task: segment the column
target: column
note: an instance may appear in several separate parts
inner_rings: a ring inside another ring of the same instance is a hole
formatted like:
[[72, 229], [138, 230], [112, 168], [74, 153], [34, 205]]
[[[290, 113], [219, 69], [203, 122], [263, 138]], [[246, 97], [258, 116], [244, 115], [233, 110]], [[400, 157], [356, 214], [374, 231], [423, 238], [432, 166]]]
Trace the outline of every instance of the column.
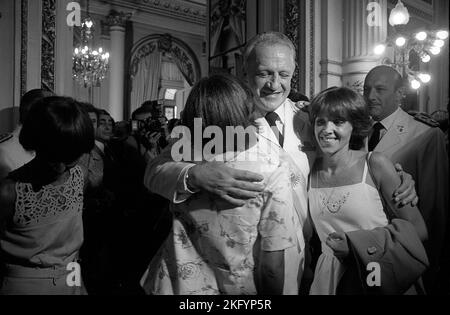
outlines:
[[372, 68], [380, 63], [380, 57], [373, 54], [373, 50], [376, 44], [386, 41], [387, 34], [387, 0], [343, 0], [344, 23], [343, 54], [343, 85], [353, 87], [362, 92], [364, 79], [367, 74]]
[[[109, 102], [110, 72], [102, 82], [102, 83], [99, 89], [100, 90], [98, 102], [99, 107], [108, 111], [109, 111]], [[100, 25], [101, 27], [100, 46], [106, 51], [111, 53], [109, 24], [107, 22], [101, 21]]]
[[57, 13], [55, 17], [56, 21], [56, 41], [55, 64], [55, 94], [61, 95], [72, 96], [73, 94], [72, 62], [73, 40], [73, 27], [70, 27], [67, 23], [67, 16], [68, 12], [66, 9], [68, 4], [72, 0], [58, 0], [56, 3], [56, 11]]
[[332, 86], [342, 86], [342, 50], [335, 48], [343, 46], [343, 28], [342, 17], [343, 19], [342, 4], [343, 0], [322, 0], [321, 5], [321, 27], [320, 31], [322, 40], [320, 50], [321, 50], [320, 71], [320, 85], [322, 90]]
[[117, 121], [123, 120], [124, 114], [124, 106], [125, 102], [124, 97], [124, 87], [125, 69], [124, 65], [125, 59], [125, 25], [126, 21], [130, 16], [122, 12], [112, 11], [107, 18], [110, 34], [110, 57], [109, 64], [110, 62], [109, 93], [109, 111], [112, 117]]

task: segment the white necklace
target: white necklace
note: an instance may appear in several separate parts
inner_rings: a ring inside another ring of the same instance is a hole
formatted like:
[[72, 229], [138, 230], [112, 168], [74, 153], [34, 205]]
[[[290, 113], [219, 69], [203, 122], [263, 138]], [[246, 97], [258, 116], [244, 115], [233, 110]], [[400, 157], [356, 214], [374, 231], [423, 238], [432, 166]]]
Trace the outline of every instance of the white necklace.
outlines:
[[[343, 186], [337, 186], [332, 188], [331, 193], [327, 194], [323, 192], [320, 192], [321, 198], [320, 196], [321, 206], [321, 214], [324, 215], [324, 210], [327, 209], [329, 213], [335, 214], [339, 212], [346, 202], [351, 193], [348, 191], [337, 195], [337, 198], [334, 198], [336, 194], [335, 193], [336, 189]], [[352, 160], [351, 156], [342, 168], [345, 170]], [[319, 175], [320, 171], [316, 171], [316, 181], [319, 186]], [[328, 179], [326, 179], [321, 176], [324, 179], [321, 179], [322, 183], [326, 183], [330, 184], [331, 181]], [[345, 173], [348, 175], [350, 172]]]

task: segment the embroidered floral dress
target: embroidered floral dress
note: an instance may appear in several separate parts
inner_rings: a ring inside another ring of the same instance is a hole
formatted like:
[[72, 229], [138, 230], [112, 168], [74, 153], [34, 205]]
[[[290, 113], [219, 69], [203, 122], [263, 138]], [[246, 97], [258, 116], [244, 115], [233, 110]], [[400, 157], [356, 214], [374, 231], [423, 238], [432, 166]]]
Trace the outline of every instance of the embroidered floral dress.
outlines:
[[255, 262], [258, 248], [266, 251], [291, 250], [285, 251], [285, 260], [292, 262], [287, 265], [285, 282], [286, 294], [296, 294], [298, 286], [297, 277], [300, 255], [301, 230], [293, 202], [290, 167], [284, 162], [280, 162], [277, 151], [268, 150], [269, 143], [261, 138], [258, 144], [237, 156], [233, 153], [214, 158], [218, 160], [224, 159], [228, 165], [234, 168], [257, 172], [264, 175], [266, 186], [264, 192], [241, 207], [232, 208], [206, 193], [198, 193], [182, 204], [172, 204], [173, 220], [173, 227], [168, 238], [150, 264], [140, 283], [148, 294], [168, 294], [207, 295], [222, 294], [253, 295], [257, 293], [254, 280]]
[[322, 251], [317, 263], [313, 282], [310, 290], [310, 294], [315, 295], [332, 295], [336, 294], [337, 286], [345, 270], [345, 266], [335, 257], [332, 250], [326, 244], [326, 240], [329, 234], [335, 232], [347, 232], [359, 230], [371, 230], [378, 227], [386, 226], [388, 221], [384, 212], [382, 203], [377, 189], [366, 183], [366, 179], [368, 171], [367, 163], [365, 161], [362, 182], [355, 184], [329, 188], [309, 188], [309, 194], [310, 212], [316, 230], [321, 241]]

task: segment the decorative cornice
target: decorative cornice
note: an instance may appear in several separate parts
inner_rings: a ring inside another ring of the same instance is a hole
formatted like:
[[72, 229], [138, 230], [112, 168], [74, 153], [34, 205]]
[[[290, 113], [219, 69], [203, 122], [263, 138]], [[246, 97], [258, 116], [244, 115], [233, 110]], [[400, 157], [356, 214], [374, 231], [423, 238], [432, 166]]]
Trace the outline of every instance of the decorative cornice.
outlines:
[[54, 92], [55, 88], [55, 52], [56, 30], [56, 23], [55, 19], [56, 15], [56, 0], [43, 0], [42, 5], [42, 45], [41, 68], [41, 83], [42, 89]]
[[109, 27], [121, 27], [125, 28], [126, 22], [131, 18], [132, 14], [130, 13], [119, 12], [112, 9], [110, 13], [107, 17], [107, 22], [106, 22]]
[[136, 10], [149, 13], [157, 14], [163, 16], [198, 24], [205, 25], [207, 20], [206, 5], [205, 5], [190, 1], [172, 0], [137, 0], [132, 2], [124, 0], [112, 0], [108, 2], [113, 6], [120, 6], [132, 10]]

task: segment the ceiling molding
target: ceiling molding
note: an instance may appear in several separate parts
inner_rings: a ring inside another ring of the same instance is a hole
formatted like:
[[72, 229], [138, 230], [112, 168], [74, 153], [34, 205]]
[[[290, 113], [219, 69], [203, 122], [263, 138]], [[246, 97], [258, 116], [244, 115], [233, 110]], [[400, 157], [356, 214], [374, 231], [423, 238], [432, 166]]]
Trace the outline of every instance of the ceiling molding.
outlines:
[[[131, 21], [133, 21], [133, 15], [156, 15], [194, 24], [205, 26], [207, 21], [206, 12], [206, 4], [201, 4], [195, 1], [181, 0], [111, 0], [107, 1], [101, 0], [91, 1], [91, 12], [99, 14], [107, 14], [109, 10], [114, 9], [118, 11], [123, 11], [127, 13], [132, 13]], [[142, 18], [138, 21], [142, 23]]]

